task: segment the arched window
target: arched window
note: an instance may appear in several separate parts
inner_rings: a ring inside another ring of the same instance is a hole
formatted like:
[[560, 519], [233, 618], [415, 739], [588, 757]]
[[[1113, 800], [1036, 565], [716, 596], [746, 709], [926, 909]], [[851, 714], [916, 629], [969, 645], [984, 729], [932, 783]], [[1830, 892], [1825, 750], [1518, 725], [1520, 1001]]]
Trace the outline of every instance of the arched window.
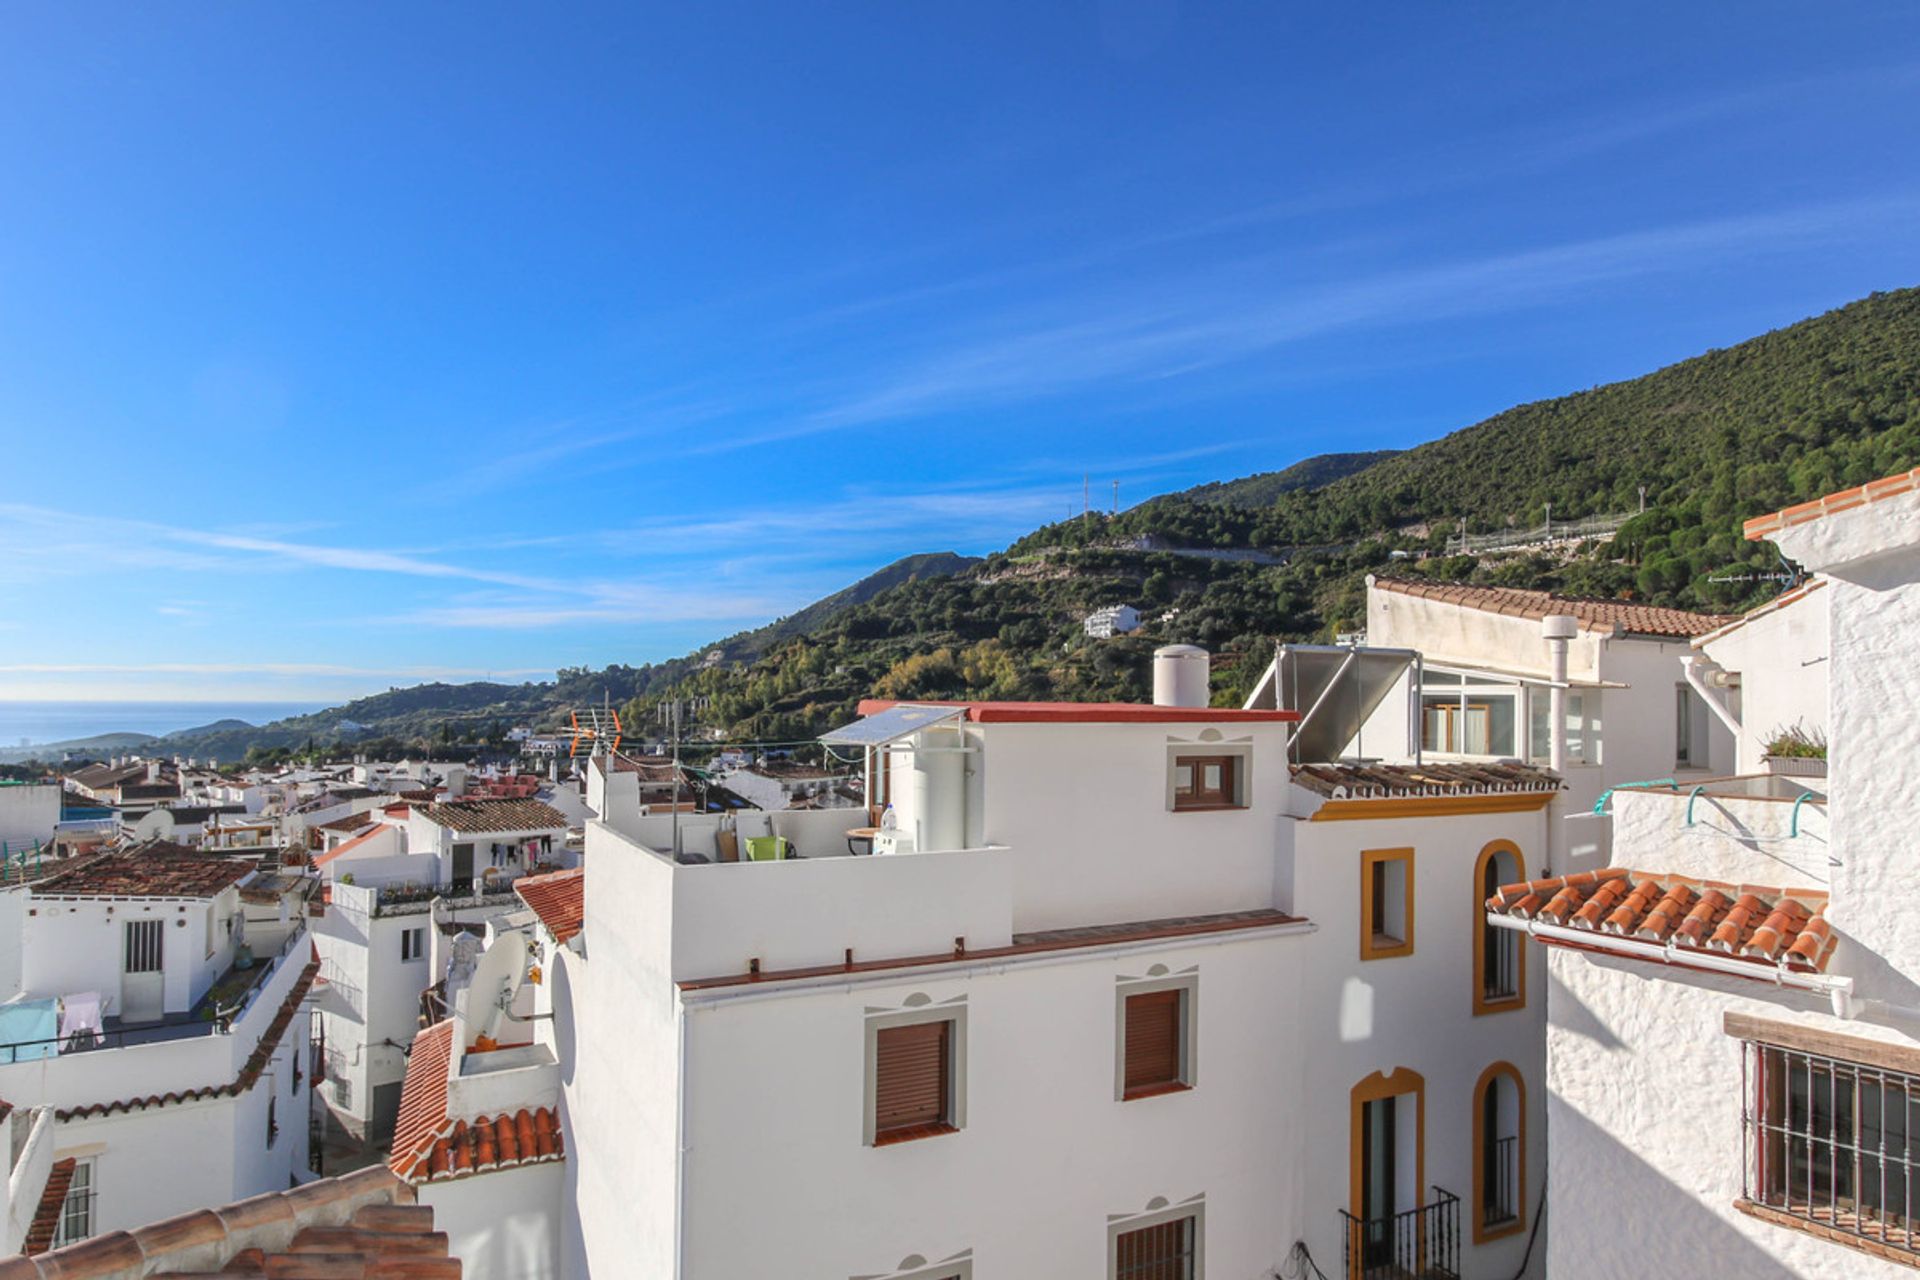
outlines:
[[1424, 1078], [1404, 1066], [1390, 1074], [1375, 1072], [1351, 1090], [1350, 1211], [1345, 1214], [1349, 1266], [1368, 1276], [1401, 1260], [1424, 1254], [1426, 1225], [1418, 1211], [1424, 1203]]
[[1524, 860], [1518, 848], [1511, 841], [1499, 840], [1485, 846], [1475, 865], [1473, 909], [1477, 926], [1471, 932], [1475, 947], [1473, 962], [1474, 978], [1473, 1011], [1476, 1016], [1525, 1007], [1526, 996], [1525, 971], [1526, 956], [1521, 934], [1490, 924], [1485, 905], [1499, 887], [1526, 879]]
[[1473, 1238], [1476, 1245], [1523, 1230], [1525, 1223], [1526, 1119], [1525, 1084], [1518, 1070], [1508, 1062], [1496, 1062], [1484, 1071], [1475, 1086], [1473, 1119], [1475, 1130], [1473, 1177]]

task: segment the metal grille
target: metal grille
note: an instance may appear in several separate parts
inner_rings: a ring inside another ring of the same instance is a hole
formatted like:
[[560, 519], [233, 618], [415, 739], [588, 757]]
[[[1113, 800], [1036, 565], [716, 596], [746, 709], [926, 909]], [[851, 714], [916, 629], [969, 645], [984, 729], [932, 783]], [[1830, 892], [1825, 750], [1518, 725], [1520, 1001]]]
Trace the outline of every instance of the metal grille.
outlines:
[[162, 950], [165, 920], [140, 920], [127, 922], [125, 928], [124, 972], [131, 973], [159, 972], [162, 967]]
[[1350, 1280], [1451, 1280], [1458, 1276], [1459, 1241], [1457, 1196], [1434, 1186], [1432, 1202], [1421, 1207], [1382, 1217], [1360, 1218], [1342, 1210], [1341, 1215], [1345, 1229], [1345, 1271]]
[[1902, 1249], [1913, 1250], [1914, 1161], [1920, 1150], [1920, 1077], [1755, 1042], [1745, 1042], [1743, 1061], [1744, 1188], [1746, 1199], [1824, 1226]]
[[1518, 982], [1517, 978], [1519, 935], [1514, 931], [1483, 923], [1483, 999], [1490, 1002], [1518, 998]]
[[1486, 1143], [1483, 1155], [1482, 1212], [1482, 1226], [1491, 1227], [1514, 1221], [1518, 1216], [1517, 1179], [1518, 1137], [1503, 1137]]
[[1188, 1216], [1121, 1234], [1117, 1237], [1114, 1280], [1192, 1280], [1195, 1276], [1195, 1218]]
[[344, 1108], [352, 1108], [352, 1091], [346, 1055], [338, 1049], [330, 1048], [326, 1050], [325, 1077], [331, 1084], [336, 1104]]

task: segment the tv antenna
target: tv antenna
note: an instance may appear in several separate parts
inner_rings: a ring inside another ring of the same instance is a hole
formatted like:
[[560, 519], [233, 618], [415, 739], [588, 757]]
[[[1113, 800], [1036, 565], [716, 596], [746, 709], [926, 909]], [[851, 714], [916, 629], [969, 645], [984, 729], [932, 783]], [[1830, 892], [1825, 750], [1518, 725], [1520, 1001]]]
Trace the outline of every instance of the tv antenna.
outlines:
[[584, 743], [588, 756], [609, 756], [618, 751], [622, 735], [622, 728], [618, 711], [612, 707], [609, 696], [603, 693], [603, 707], [574, 708], [570, 713], [572, 739], [569, 754], [570, 758], [579, 758]]

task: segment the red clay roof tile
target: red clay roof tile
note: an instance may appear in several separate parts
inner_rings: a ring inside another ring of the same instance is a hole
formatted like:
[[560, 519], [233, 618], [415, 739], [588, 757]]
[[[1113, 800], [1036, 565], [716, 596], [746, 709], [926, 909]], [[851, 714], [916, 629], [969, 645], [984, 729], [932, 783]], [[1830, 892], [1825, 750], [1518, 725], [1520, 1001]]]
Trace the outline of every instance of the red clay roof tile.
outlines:
[[1706, 635], [1735, 620], [1735, 615], [1714, 615], [1650, 606], [1627, 600], [1588, 599], [1558, 596], [1542, 591], [1448, 582], [1373, 577], [1369, 585], [1383, 591], [1453, 604], [1485, 612], [1537, 620], [1553, 615], [1572, 615], [1584, 630], [1676, 639]]
[[584, 899], [584, 869], [575, 869], [524, 877], [515, 882], [514, 889], [534, 912], [559, 944], [564, 945], [580, 932], [583, 925]]
[[1729, 884], [1665, 874], [1609, 867], [1603, 870], [1502, 886], [1486, 904], [1488, 914], [1541, 922], [1593, 933], [1598, 947], [1609, 937], [1670, 945], [1682, 965], [1687, 951], [1705, 952], [1752, 961], [1758, 978], [1777, 965], [1801, 971], [1824, 971], [1837, 942], [1823, 914], [1829, 897], [1824, 890]]
[[1756, 541], [1784, 529], [1913, 491], [1920, 486], [1920, 467], [1878, 479], [1863, 485], [1829, 494], [1820, 498], [1746, 521], [1744, 527], [1745, 538]]
[[448, 1117], [447, 1086], [451, 1063], [453, 1022], [447, 1019], [416, 1034], [410, 1051], [388, 1167], [413, 1185], [564, 1157], [564, 1147], [558, 1117], [553, 1109], [545, 1107], [477, 1118], [473, 1123]]

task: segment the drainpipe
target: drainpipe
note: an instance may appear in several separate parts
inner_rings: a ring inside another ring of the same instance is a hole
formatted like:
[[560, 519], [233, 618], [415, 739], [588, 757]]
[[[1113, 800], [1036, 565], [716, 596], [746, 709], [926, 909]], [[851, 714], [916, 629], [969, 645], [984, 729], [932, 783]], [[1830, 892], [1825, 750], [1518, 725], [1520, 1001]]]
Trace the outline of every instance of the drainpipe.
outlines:
[[1742, 723], [1726, 708], [1717, 692], [1709, 686], [1701, 666], [1701, 659], [1693, 654], [1679, 658], [1684, 676], [1688, 684], [1702, 699], [1709, 708], [1734, 736], [1737, 744], [1740, 740], [1743, 732]]
[[1549, 693], [1549, 766], [1557, 774], [1564, 774], [1566, 763], [1566, 696], [1569, 662], [1568, 645], [1579, 629], [1577, 619], [1569, 615], [1550, 615], [1542, 620], [1542, 634], [1548, 646], [1552, 684]]

